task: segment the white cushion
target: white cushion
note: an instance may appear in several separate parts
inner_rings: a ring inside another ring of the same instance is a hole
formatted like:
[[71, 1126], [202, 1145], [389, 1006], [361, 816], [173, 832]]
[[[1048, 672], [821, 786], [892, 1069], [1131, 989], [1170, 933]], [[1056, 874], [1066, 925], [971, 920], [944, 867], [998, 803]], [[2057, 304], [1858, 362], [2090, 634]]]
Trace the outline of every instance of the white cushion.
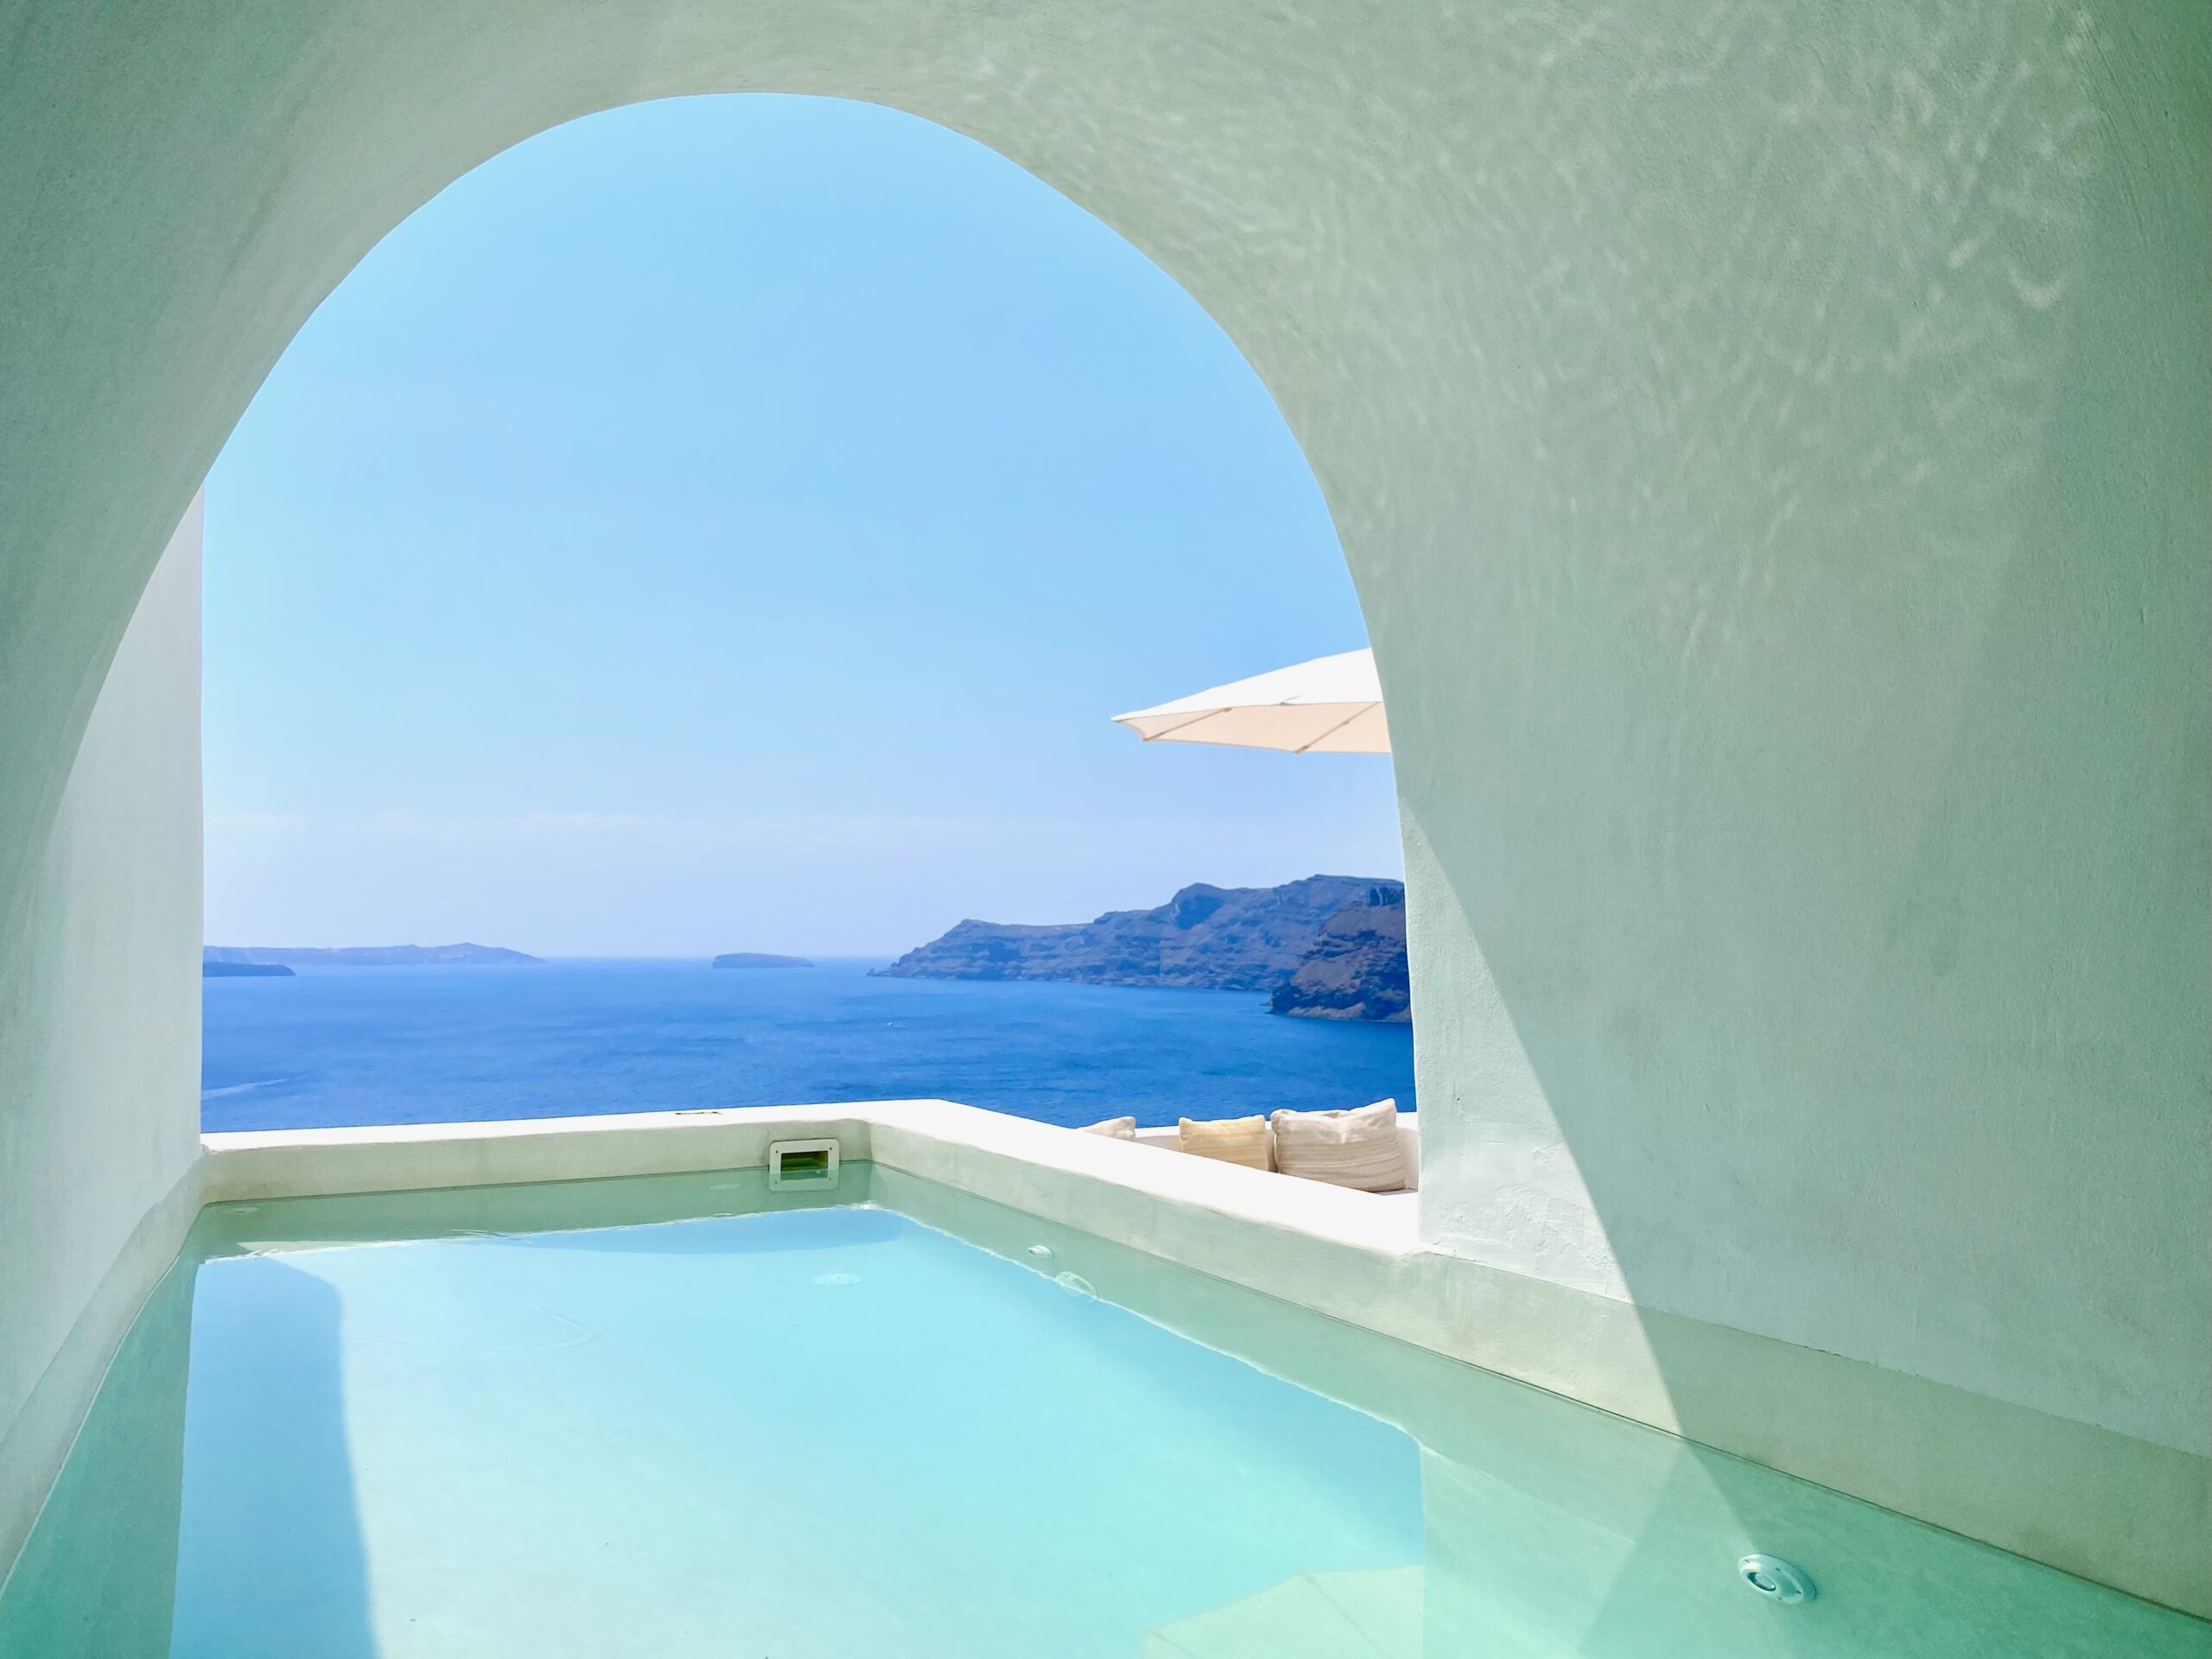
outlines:
[[1369, 1192], [1395, 1192], [1405, 1188], [1407, 1173], [1394, 1098], [1358, 1109], [1312, 1112], [1278, 1110], [1272, 1116], [1277, 1170], [1287, 1174]]
[[1132, 1141], [1135, 1139], [1135, 1122], [1133, 1114], [1109, 1119], [1082, 1127], [1078, 1132], [1107, 1137]]
[[1181, 1151], [1265, 1171], [1270, 1167], [1270, 1133], [1267, 1118], [1257, 1115], [1235, 1119], [1198, 1121], [1184, 1118], [1179, 1120], [1179, 1147]]

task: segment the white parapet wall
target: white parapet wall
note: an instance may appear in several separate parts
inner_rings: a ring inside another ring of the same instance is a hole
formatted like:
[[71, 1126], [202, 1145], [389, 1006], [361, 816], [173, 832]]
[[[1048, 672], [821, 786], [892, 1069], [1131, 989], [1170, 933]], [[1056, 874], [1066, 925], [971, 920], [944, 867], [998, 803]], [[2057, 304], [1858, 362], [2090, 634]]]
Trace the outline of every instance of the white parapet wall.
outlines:
[[1414, 1195], [1363, 1193], [938, 1100], [911, 1100], [475, 1123], [207, 1135], [204, 1189], [209, 1202], [474, 1186], [759, 1166], [778, 1140], [835, 1138], [842, 1157], [905, 1171], [1664, 1429], [2168, 1605], [2202, 1613], [2212, 1595], [2202, 1551], [2207, 1468], [2200, 1459], [1853, 1360], [1483, 1266], [1423, 1244]]

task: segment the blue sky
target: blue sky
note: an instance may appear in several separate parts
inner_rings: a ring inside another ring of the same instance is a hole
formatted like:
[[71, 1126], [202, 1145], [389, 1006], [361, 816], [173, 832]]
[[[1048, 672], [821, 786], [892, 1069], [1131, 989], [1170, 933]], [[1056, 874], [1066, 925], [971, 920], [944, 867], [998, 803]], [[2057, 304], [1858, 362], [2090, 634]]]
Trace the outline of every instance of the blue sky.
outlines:
[[1316, 483], [1264, 387], [1213, 321], [1158, 268], [1096, 219], [992, 151], [913, 118], [849, 102], [751, 96], [674, 100], [609, 112], [539, 136], [460, 180], [374, 249], [302, 330], [238, 426], [207, 485], [206, 675], [208, 938], [226, 944], [479, 940], [550, 954], [892, 953], [967, 917], [1048, 922], [1160, 901], [1186, 880], [1264, 884], [1316, 872], [1395, 875], [1400, 857], [1388, 760], [1138, 744], [1109, 715], [1365, 640], [1357, 601]]

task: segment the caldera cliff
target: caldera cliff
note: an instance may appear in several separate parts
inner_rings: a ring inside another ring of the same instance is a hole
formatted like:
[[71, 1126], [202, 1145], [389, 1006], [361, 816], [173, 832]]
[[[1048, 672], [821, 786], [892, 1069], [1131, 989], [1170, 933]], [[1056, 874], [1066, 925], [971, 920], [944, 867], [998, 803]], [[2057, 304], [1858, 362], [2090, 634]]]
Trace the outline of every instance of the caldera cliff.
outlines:
[[996, 980], [1046, 980], [1102, 985], [1224, 989], [1268, 992], [1272, 1011], [1289, 1015], [1351, 1020], [1404, 1020], [1409, 1007], [1401, 882], [1319, 874], [1272, 888], [1226, 888], [1195, 883], [1153, 909], [1110, 912], [1086, 923], [1038, 925], [967, 920], [876, 972], [884, 976]]

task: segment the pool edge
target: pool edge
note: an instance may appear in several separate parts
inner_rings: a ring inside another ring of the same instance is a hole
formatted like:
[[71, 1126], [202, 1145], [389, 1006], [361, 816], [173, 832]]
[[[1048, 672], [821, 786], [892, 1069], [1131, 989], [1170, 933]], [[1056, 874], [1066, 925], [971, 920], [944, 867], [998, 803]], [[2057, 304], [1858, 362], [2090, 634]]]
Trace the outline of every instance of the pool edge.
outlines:
[[[203, 1203], [501, 1185], [760, 1166], [772, 1139], [834, 1136], [843, 1155], [921, 1176], [1668, 1432], [2202, 1619], [2212, 1612], [2212, 1459], [1859, 1361], [1515, 1274], [1422, 1247], [1413, 1201], [1341, 1191], [939, 1101], [912, 1100], [472, 1123], [205, 1135], [185, 1226]], [[176, 1253], [174, 1246], [145, 1272], [151, 1243], [137, 1236], [109, 1277], [138, 1294], [103, 1297], [72, 1344], [101, 1355], [68, 1419], [71, 1433], [128, 1319], [115, 1319], [111, 1300], [136, 1308]], [[11, 1561], [38, 1503], [0, 1512], [0, 1560]], [[140, 1235], [168, 1235], [151, 1216]]]

